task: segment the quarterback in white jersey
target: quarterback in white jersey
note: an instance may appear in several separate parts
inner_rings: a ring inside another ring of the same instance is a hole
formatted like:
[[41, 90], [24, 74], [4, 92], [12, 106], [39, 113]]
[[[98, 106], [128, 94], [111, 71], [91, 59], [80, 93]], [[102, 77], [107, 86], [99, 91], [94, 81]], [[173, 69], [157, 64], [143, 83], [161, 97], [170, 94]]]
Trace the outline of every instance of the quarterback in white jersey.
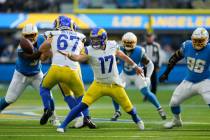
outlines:
[[[75, 24], [70, 18], [63, 16], [59, 16], [55, 21], [54, 26], [57, 31], [49, 31], [44, 34], [49, 38], [42, 44], [40, 48], [40, 52], [42, 52], [41, 58], [44, 59], [48, 57], [49, 50], [52, 54], [52, 62], [51, 66], [48, 71], [44, 77], [40, 87], [40, 94], [42, 98], [45, 110], [43, 115], [40, 121], [40, 124], [44, 125], [52, 114], [52, 110], [49, 104], [49, 92], [54, 86], [58, 84], [61, 90], [65, 100], [70, 108], [72, 109], [77, 103], [81, 102], [84, 92], [85, 94], [85, 89], [81, 77], [79, 63], [65, 58], [63, 55], [58, 52], [58, 50], [63, 51], [69, 51], [76, 55], [79, 55], [83, 47], [83, 44], [81, 38], [81, 34], [77, 33], [74, 28]], [[84, 124], [91, 128], [96, 128], [95, 124], [92, 123], [90, 119], [88, 110], [87, 109], [83, 111], [83, 114], [79, 114], [79, 118], [77, 119], [79, 124], [75, 123], [75, 127], [80, 127], [84, 125]], [[83, 120], [83, 116], [84, 114], [84, 123]]]
[[95, 28], [90, 32], [91, 42], [91, 46], [85, 48], [85, 54], [77, 55], [73, 54], [72, 52], [68, 52], [60, 51], [59, 52], [70, 59], [81, 62], [88, 61], [92, 68], [94, 72], [94, 80], [92, 84], [91, 84], [83, 98], [81, 103], [74, 108], [69, 114], [61, 125], [57, 130], [59, 132], [64, 132], [64, 130], [70, 121], [71, 121], [76, 117], [78, 113], [85, 109], [101, 97], [104, 96], [109, 96], [113, 98], [116, 102], [120, 104], [125, 111], [132, 116], [133, 121], [137, 124], [140, 130], [144, 130], [144, 126], [143, 122], [137, 114], [124, 89], [124, 85], [120, 79], [117, 67], [116, 60], [115, 56], [116, 56], [125, 61], [135, 69], [136, 73], [140, 76], [143, 72], [141, 68], [121, 51], [115, 41], [107, 41], [107, 34], [105, 30], [101, 28]]

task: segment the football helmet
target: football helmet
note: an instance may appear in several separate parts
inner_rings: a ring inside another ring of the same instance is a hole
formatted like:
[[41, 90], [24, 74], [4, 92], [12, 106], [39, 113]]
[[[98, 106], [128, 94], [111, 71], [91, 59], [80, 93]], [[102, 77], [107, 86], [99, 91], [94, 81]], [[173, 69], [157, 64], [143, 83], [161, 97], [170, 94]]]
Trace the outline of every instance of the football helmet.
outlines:
[[193, 46], [196, 50], [200, 50], [204, 48], [207, 44], [209, 39], [209, 35], [208, 31], [204, 28], [203, 27], [199, 27], [195, 29], [192, 34], [191, 38], [193, 45]]
[[36, 42], [38, 35], [38, 30], [36, 26], [36, 25], [31, 24], [27, 24], [23, 27], [22, 32], [22, 36], [28, 39], [34, 44]]
[[74, 21], [70, 18], [66, 16], [60, 16], [56, 19], [55, 20], [53, 25], [54, 29], [59, 30], [67, 30], [76, 31], [77, 27]]
[[129, 32], [125, 33], [122, 37], [122, 42], [123, 46], [125, 49], [125, 50], [129, 51], [134, 49], [136, 46], [137, 42], [137, 38], [135, 34], [131, 32]]
[[107, 35], [107, 31], [106, 33], [105, 29], [101, 28], [93, 28], [90, 33], [90, 38], [92, 47], [96, 49], [100, 49], [104, 46], [106, 45], [107, 37], [108, 39]]

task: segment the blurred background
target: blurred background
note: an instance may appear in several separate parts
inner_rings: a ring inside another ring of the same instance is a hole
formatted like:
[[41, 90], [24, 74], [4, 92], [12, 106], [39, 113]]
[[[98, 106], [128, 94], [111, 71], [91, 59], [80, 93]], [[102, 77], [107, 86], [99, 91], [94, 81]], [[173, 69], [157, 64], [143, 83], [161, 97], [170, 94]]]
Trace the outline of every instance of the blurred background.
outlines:
[[[160, 44], [160, 63], [162, 64], [158, 73], [159, 76], [164, 69], [168, 60], [174, 51], [180, 47], [182, 42], [190, 38], [192, 32], [196, 27], [203, 26], [209, 30], [210, 28], [210, 10], [208, 9], [210, 6], [210, 0], [175, 0], [171, 1], [165, 0], [0, 0], [0, 82], [4, 83], [6, 82], [10, 82], [15, 67], [16, 53], [16, 49], [18, 45], [22, 27], [27, 23], [32, 23], [37, 25], [40, 33], [42, 33], [48, 30], [52, 29], [52, 24], [55, 18], [59, 15], [67, 15], [75, 21], [79, 27], [80, 32], [81, 32], [88, 36], [90, 29], [97, 26], [105, 28], [108, 32], [109, 39], [113, 39], [120, 41], [123, 34], [128, 31], [134, 32], [137, 36], [139, 45], [146, 41], [147, 35], [149, 33], [154, 33], [155, 41]], [[183, 78], [185, 74], [185, 68], [184, 61], [181, 61], [175, 68], [169, 78], [169, 83], [179, 83]], [[87, 64], [82, 64], [83, 79], [85, 83], [91, 82], [93, 78], [92, 72], [90, 68]], [[50, 62], [43, 65], [43, 71], [47, 71]]]

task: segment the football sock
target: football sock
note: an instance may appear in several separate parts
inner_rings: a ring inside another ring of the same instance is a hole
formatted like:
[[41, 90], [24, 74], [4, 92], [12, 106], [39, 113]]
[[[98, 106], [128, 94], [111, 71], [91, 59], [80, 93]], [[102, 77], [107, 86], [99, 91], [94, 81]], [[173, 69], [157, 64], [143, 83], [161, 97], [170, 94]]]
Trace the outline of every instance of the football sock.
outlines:
[[55, 110], [55, 106], [54, 99], [52, 95], [52, 93], [49, 94], [51, 95], [50, 102], [50, 107], [53, 112]]
[[135, 108], [133, 108], [130, 112], [126, 112], [131, 115], [134, 122], [136, 123], [140, 122], [141, 118], [138, 116]]
[[145, 87], [140, 90], [143, 95], [158, 109], [161, 108], [160, 104], [156, 96], [152, 93], [148, 87]]
[[[64, 99], [65, 101], [68, 105], [71, 110], [77, 105], [77, 103], [76, 99], [72, 96], [65, 96]], [[78, 117], [83, 115], [80, 113], [79, 112]]]
[[180, 106], [173, 106], [175, 107], [171, 107], [171, 110], [173, 114], [178, 115], [179, 115], [181, 111]]
[[115, 112], [120, 111], [120, 105], [112, 99], [113, 104], [114, 106]]
[[50, 90], [46, 88], [43, 88], [41, 85], [40, 87], [40, 96], [41, 96], [44, 107], [44, 109], [50, 109], [51, 111], [51, 99]]
[[71, 111], [70, 113], [69, 111], [69, 113], [63, 122], [59, 127], [60, 128], [66, 128], [67, 125], [76, 117], [77, 117], [78, 113], [79, 113], [84, 110], [88, 108], [88, 104], [87, 106], [86, 104], [81, 102], [81, 103], [74, 107]]
[[[89, 109], [87, 108], [88, 109], [84, 109], [82, 112], [84, 116], [84, 117], [88, 117], [89, 115]], [[83, 96], [81, 96], [77, 98], [77, 104], [81, 103]]]
[[1, 97], [3, 98], [0, 98], [0, 111], [1, 111], [6, 108], [6, 107], [10, 104], [6, 102], [5, 97]]

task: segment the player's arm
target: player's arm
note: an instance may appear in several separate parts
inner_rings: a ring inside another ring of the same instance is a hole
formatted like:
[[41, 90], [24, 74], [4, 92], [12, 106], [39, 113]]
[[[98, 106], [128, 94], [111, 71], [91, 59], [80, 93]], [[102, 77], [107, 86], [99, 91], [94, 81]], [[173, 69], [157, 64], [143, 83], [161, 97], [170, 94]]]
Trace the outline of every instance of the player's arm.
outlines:
[[25, 59], [32, 60], [36, 60], [40, 58], [41, 54], [42, 53], [38, 51], [33, 53], [34, 54], [31, 54], [21, 51], [22, 52], [18, 52], [18, 56]]
[[169, 60], [167, 67], [164, 73], [160, 76], [159, 81], [162, 82], [167, 79], [168, 79], [168, 76], [171, 71], [178, 61], [184, 58], [184, 57], [183, 53], [182, 48], [178, 50], [171, 56], [171, 58]]
[[88, 55], [84, 54], [78, 54], [80, 55], [73, 54], [70, 52], [68, 52], [57, 50], [59, 53], [65, 56], [74, 61], [83, 62], [88, 61], [89, 58]]
[[143, 75], [143, 71], [142, 68], [138, 67], [138, 65], [130, 58], [120, 50], [117, 50], [116, 52], [116, 56], [123, 60], [124, 61], [128, 64], [132, 66], [132, 69], [133, 67], [138, 75]]
[[150, 60], [146, 54], [145, 53], [142, 57], [141, 61], [142, 65], [143, 63], [146, 68], [146, 77], [150, 78], [152, 74], [154, 69], [154, 65], [152, 61]]
[[52, 40], [53, 39], [49, 38], [45, 40], [41, 46], [40, 45], [39, 52], [41, 53], [40, 60], [44, 61], [51, 57], [52, 57], [51, 50], [51, 44]]

